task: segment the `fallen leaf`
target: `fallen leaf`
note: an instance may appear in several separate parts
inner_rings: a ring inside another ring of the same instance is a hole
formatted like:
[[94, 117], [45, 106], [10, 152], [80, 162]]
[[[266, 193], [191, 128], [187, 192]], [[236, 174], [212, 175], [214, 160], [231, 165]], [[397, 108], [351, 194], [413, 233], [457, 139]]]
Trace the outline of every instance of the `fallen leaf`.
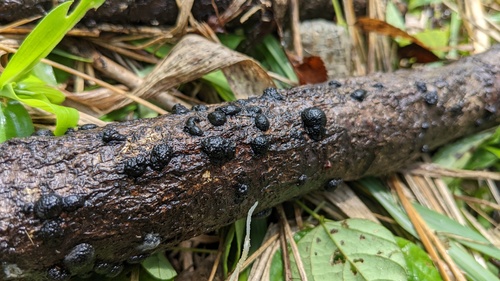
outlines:
[[323, 61], [320, 57], [316, 56], [311, 56], [303, 58], [301, 61], [293, 55], [287, 52], [287, 55], [290, 61], [299, 80], [300, 85], [320, 83], [328, 80], [327, 71]]

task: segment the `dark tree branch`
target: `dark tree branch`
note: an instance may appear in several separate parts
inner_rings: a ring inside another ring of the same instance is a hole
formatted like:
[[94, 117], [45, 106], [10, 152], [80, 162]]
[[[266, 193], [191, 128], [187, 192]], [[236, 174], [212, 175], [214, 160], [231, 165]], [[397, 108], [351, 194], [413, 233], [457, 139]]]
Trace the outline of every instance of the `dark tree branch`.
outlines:
[[[0, 260], [4, 270], [0, 279], [19, 276], [37, 281], [48, 272], [62, 274], [66, 271], [76, 274], [90, 270], [96, 259], [119, 264], [202, 233], [216, 229], [244, 216], [253, 203], [258, 200], [260, 210], [333, 183], [329, 180], [354, 180], [367, 175], [382, 175], [401, 168], [426, 151], [468, 134], [500, 124], [500, 45], [485, 53], [437, 69], [408, 71], [352, 78], [276, 92], [270, 91], [263, 97], [208, 107], [208, 111], [181, 112], [157, 118], [109, 125], [103, 128], [83, 130], [61, 137], [34, 137], [10, 140], [0, 146]], [[84, 264], [73, 264], [76, 250], [87, 254]], [[223, 121], [215, 117], [228, 119], [223, 125], [215, 126], [208, 119]], [[240, 112], [230, 115], [232, 109], [223, 106], [240, 107]], [[216, 109], [228, 113], [221, 116], [210, 115]], [[261, 109], [262, 116], [256, 117], [256, 107]], [[267, 117], [270, 125], [268, 130], [263, 116]]]

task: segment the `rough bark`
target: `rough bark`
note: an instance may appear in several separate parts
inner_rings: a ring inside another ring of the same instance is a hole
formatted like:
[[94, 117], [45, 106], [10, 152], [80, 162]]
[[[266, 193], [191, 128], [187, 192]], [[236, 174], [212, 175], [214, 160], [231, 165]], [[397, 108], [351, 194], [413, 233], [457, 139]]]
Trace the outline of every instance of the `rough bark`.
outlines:
[[[459, 137], [500, 124], [500, 45], [484, 54], [470, 57], [438, 69], [407, 71], [353, 78], [279, 91], [283, 99], [270, 90], [265, 96], [230, 103], [241, 108], [241, 112], [228, 116], [224, 125], [214, 126], [207, 119], [208, 114], [227, 104], [211, 106], [207, 111], [193, 111], [144, 120], [113, 124], [100, 128], [79, 131], [60, 137], [34, 137], [10, 140], [0, 146], [0, 263], [4, 267], [0, 280], [22, 276], [27, 280], [42, 280], [49, 269], [64, 271], [70, 264], [65, 260], [76, 245], [91, 245], [98, 260], [120, 264], [137, 255], [146, 254], [202, 233], [216, 229], [244, 216], [254, 202], [259, 201], [259, 210], [266, 209], [286, 200], [342, 180], [354, 180], [367, 175], [382, 175], [401, 168], [425, 152]], [[74, 194], [82, 201], [61, 207], [57, 200], [42, 204], [52, 193], [65, 199]], [[271, 125], [268, 130], [262, 120], [255, 126], [255, 106], [259, 106]], [[266, 135], [269, 142], [268, 150], [252, 143], [260, 135]], [[151, 152], [161, 147], [171, 159]], [[326, 126], [322, 124], [321, 112], [310, 108], [320, 109], [325, 114]], [[69, 267], [73, 274], [82, 271]], [[313, 116], [304, 120], [306, 112]]]
[[[135, 24], [156, 25], [174, 25], [176, 21], [178, 12], [178, 8], [175, 0], [108, 0], [96, 11], [90, 11], [85, 17], [83, 21], [86, 24], [91, 26], [95, 23]], [[24, 1], [12, 0], [2, 0], [0, 6], [0, 22], [6, 23], [47, 13], [53, 6], [53, 0], [28, 0]], [[319, 18], [325, 18], [332, 19], [334, 15], [332, 3], [330, 0], [300, 1], [301, 19]], [[195, 0], [192, 11], [194, 17], [200, 21], [206, 21], [212, 16], [217, 15], [211, 3], [215, 2], [220, 14], [231, 4], [232, 0]], [[354, 1], [363, 9], [365, 5], [365, 1]], [[245, 9], [246, 11], [252, 6], [248, 5]]]

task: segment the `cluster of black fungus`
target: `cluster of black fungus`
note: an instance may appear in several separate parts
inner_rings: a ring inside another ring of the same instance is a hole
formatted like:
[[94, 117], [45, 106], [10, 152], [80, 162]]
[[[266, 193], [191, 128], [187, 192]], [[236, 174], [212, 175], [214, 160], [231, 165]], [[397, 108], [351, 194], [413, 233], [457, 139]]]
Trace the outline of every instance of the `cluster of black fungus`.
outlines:
[[200, 121], [199, 118], [195, 117], [189, 117], [186, 121], [184, 129], [184, 131], [194, 136], [201, 136], [203, 135], [203, 131], [195, 124]]
[[200, 104], [198, 105], [194, 105], [192, 108], [192, 110], [199, 112], [203, 112], [208, 110], [208, 107], [205, 105]]
[[325, 188], [326, 191], [332, 192], [339, 187], [343, 180], [339, 178], [333, 178], [335, 179], [331, 179], [326, 183]]
[[262, 113], [262, 109], [260, 107], [256, 106], [249, 106], [245, 108], [248, 113], [252, 116], [254, 116], [254, 115]]
[[227, 139], [223, 138], [219, 136], [212, 136], [207, 138], [203, 139], [201, 143], [202, 149], [207, 155], [210, 159], [211, 162], [218, 164], [222, 164], [228, 161], [233, 159], [235, 157], [236, 147], [235, 143]]
[[341, 87], [343, 85], [339, 82], [340, 81], [332, 80], [328, 82], [328, 85], [332, 87], [337, 88]]
[[60, 220], [48, 220], [46, 221], [45, 221], [37, 234], [37, 236], [47, 243], [52, 244], [57, 243], [59, 238], [63, 237], [64, 232], [61, 226], [62, 221]]
[[384, 88], [384, 85], [382, 84], [383, 83], [377, 82], [371, 86], [378, 89], [380, 89]]
[[63, 207], [62, 200], [60, 196], [54, 193], [48, 193], [50, 194], [45, 194], [40, 197], [38, 201], [35, 202], [34, 207], [34, 211], [37, 217], [44, 219], [48, 219], [58, 217], [62, 211]]
[[326, 128], [325, 129], [326, 123], [326, 116], [324, 112], [320, 109], [316, 107], [312, 107], [306, 109], [302, 111], [301, 116], [304, 126], [306, 132], [312, 140], [318, 141], [322, 140], [325, 134]]
[[47, 276], [48, 280], [53, 281], [66, 281], [70, 280], [71, 276], [71, 273], [61, 266], [54, 266], [50, 268], [49, 268], [47, 272]]
[[92, 245], [86, 243], [82, 243], [75, 246], [64, 258], [63, 262], [66, 268], [74, 275], [86, 273], [92, 270], [93, 268], [96, 257], [95, 255], [95, 251]]
[[84, 197], [79, 195], [78, 195], [74, 194], [76, 195], [69, 195], [62, 198], [62, 206], [64, 211], [73, 211], [84, 206]]
[[424, 96], [424, 101], [429, 105], [436, 105], [438, 102], [438, 95], [436, 91], [429, 91], [431, 92], [427, 92]]
[[95, 264], [93, 269], [95, 273], [99, 274], [100, 275], [104, 275], [105, 277], [112, 278], [117, 276], [122, 272], [124, 268], [123, 264], [119, 263], [106, 262], [102, 261], [97, 261]]
[[260, 136], [255, 137], [252, 141], [250, 145], [254, 154], [258, 156], [262, 156], [262, 155], [266, 154], [269, 148], [269, 144], [268, 137], [264, 135], [260, 135]]
[[225, 115], [232, 116], [237, 114], [241, 112], [241, 107], [237, 106], [233, 104], [229, 104], [216, 108], [215, 112], [216, 111], [220, 111], [224, 113]]
[[351, 98], [360, 102], [363, 101], [366, 96], [367, 93], [366, 90], [360, 89], [358, 89], [356, 90], [350, 94], [350, 96]]
[[276, 88], [266, 88], [263, 93], [262, 96], [263, 99], [274, 100], [284, 100], [284, 97], [280, 94]]
[[186, 114], [190, 112], [190, 110], [181, 104], [175, 104], [172, 108], [172, 113], [175, 114], [179, 115]]
[[136, 157], [128, 159], [125, 163], [124, 166], [124, 173], [131, 177], [137, 178], [138, 177], [144, 174], [149, 163], [150, 159], [149, 157], [143, 154], [141, 154]]
[[102, 139], [105, 143], [114, 142], [112, 141], [119, 142], [124, 141], [126, 140], [126, 136], [123, 135], [114, 129], [108, 128], [106, 128], [103, 130]]
[[269, 129], [270, 125], [270, 123], [268, 119], [265, 115], [261, 114], [257, 114], [254, 119], [254, 122], [257, 128], [262, 131], [266, 131]]
[[165, 144], [157, 144], [159, 145], [155, 145], [151, 151], [150, 158], [150, 167], [154, 170], [159, 171], [163, 169], [170, 161], [173, 155], [173, 150], [169, 145]]
[[425, 83], [421, 81], [417, 81], [415, 84], [416, 87], [418, 91], [423, 93], [427, 91], [427, 87]]

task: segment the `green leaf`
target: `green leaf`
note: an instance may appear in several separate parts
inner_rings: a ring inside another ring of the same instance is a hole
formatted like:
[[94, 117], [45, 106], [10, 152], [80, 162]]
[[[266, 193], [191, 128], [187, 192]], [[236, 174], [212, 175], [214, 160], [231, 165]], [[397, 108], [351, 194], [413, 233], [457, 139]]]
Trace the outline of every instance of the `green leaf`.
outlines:
[[451, 242], [448, 251], [448, 253], [457, 264], [466, 274], [469, 280], [480, 281], [499, 281], [500, 279], [478, 263], [472, 255], [471, 255], [456, 243]]
[[68, 1], [61, 4], [55, 8], [44, 17], [30, 33], [23, 42], [19, 49], [14, 55], [0, 77], [0, 89], [6, 86], [8, 83], [18, 81], [21, 77], [27, 73], [43, 58], [47, 56], [62, 39], [65, 35], [85, 14], [90, 9], [97, 8], [106, 0], [82, 0], [68, 16], [68, 12], [74, 1]]
[[442, 280], [438, 270], [434, 265], [432, 261], [424, 250], [412, 242], [405, 239], [399, 237], [395, 237], [398, 245], [401, 249], [405, 258], [406, 263], [408, 268], [408, 281], [421, 281], [432, 280], [437, 281]]
[[[349, 219], [341, 222], [327, 221], [322, 225], [315, 228], [304, 236], [297, 244], [306, 273], [309, 280], [407, 280], [406, 266], [404, 257], [391, 232], [380, 225], [370, 221], [358, 219]], [[300, 279], [294, 262], [292, 262], [292, 271], [294, 279]]]
[[142, 267], [153, 277], [158, 280], [170, 280], [174, 278], [177, 274], [175, 270], [163, 253], [158, 253], [149, 257], [141, 263]]
[[236, 100], [236, 99], [227, 81], [227, 79], [221, 70], [218, 70], [207, 74], [202, 77], [202, 79], [211, 84], [212, 87], [217, 91], [221, 98], [225, 101], [232, 101]]

